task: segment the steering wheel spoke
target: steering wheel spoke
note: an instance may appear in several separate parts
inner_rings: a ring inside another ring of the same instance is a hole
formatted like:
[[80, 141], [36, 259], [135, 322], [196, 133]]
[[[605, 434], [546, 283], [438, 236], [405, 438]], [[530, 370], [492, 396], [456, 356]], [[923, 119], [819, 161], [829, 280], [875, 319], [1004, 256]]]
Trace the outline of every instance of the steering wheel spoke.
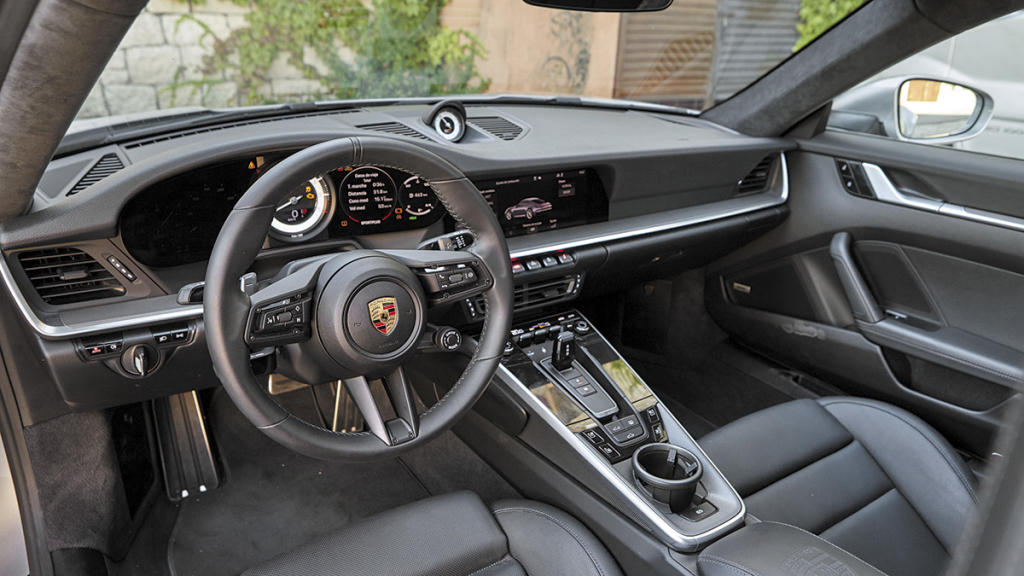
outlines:
[[345, 379], [343, 383], [363, 417], [369, 431], [388, 446], [404, 443], [415, 438], [418, 434], [419, 422], [417, 408], [412, 390], [402, 368], [398, 367], [382, 380], [389, 401], [397, 417], [386, 421], [373, 395], [370, 382], [363, 376]]
[[419, 422], [417, 409], [412, 389], [403, 369], [400, 365], [391, 372], [384, 380], [385, 387], [393, 408], [397, 416], [397, 423], [395, 420], [387, 422], [393, 443], [401, 443], [415, 438], [418, 433]]
[[409, 267], [419, 278], [429, 305], [433, 307], [448, 304], [483, 293], [493, 285], [493, 280], [482, 261], [471, 251], [414, 250], [385, 250], [380, 251], [391, 256]]

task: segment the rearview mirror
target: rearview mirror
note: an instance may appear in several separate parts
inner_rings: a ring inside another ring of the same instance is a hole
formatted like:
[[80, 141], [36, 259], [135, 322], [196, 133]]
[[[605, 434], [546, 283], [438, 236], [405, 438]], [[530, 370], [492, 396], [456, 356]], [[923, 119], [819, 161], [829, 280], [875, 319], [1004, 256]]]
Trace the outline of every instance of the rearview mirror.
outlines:
[[987, 96], [971, 88], [950, 82], [928, 79], [908, 79], [900, 85], [897, 98], [897, 115], [898, 133], [902, 139], [934, 142], [942, 140], [962, 140], [974, 136], [983, 129], [988, 117], [981, 123], [983, 113], [987, 110], [991, 115], [991, 100], [986, 107]]
[[523, 0], [528, 4], [541, 7], [566, 10], [605, 12], [646, 12], [663, 10], [672, 4], [672, 0]]

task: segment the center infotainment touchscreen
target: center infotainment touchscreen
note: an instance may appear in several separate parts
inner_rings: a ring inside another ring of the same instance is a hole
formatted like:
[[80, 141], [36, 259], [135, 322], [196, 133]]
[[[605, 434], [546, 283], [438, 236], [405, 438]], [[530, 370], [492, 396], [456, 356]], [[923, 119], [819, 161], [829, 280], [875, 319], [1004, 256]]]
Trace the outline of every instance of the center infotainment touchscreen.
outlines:
[[574, 169], [540, 174], [485, 180], [474, 182], [494, 210], [508, 237], [568, 227], [607, 219], [607, 200], [599, 179], [592, 169]]

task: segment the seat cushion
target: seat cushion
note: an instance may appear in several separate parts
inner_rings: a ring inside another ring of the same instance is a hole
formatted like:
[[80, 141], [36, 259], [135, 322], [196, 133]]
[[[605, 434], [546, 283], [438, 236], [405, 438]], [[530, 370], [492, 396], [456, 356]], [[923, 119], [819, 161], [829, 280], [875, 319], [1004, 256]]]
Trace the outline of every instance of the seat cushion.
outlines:
[[818, 400], [796, 400], [749, 415], [703, 437], [700, 445], [743, 497], [749, 513], [759, 519], [790, 524], [816, 534], [893, 576], [940, 574], [955, 547], [967, 518], [976, 506], [973, 475], [949, 444], [927, 424], [905, 411], [884, 403], [859, 398], [831, 397]]
[[474, 493], [460, 492], [426, 499], [362, 520], [244, 572], [246, 576], [540, 576], [570, 575], [591, 576], [622, 576], [620, 571], [606, 550], [584, 526], [560, 510], [535, 502], [521, 500], [498, 502], [492, 513]]

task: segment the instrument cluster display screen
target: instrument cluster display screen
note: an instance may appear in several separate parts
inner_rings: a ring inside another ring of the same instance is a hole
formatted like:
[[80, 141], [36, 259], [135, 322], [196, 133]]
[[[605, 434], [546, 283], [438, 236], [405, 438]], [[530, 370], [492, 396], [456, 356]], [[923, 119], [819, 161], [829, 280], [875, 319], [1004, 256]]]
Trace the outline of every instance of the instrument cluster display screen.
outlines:
[[507, 237], [565, 228], [586, 223], [607, 220], [608, 203], [600, 180], [594, 170], [585, 168], [522, 176], [508, 177], [474, 182], [477, 187], [494, 210]]

